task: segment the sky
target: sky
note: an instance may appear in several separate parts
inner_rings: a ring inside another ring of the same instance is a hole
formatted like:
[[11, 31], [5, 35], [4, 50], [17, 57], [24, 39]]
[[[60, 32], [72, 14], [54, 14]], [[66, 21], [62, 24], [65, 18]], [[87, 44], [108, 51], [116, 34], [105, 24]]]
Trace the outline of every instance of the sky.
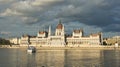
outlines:
[[36, 35], [38, 31], [48, 30], [48, 26], [51, 25], [53, 33], [56, 27], [56, 26], [59, 22], [60, 19], [63, 25], [64, 23], [66, 35], [67, 34], [71, 34], [74, 29], [83, 29], [85, 35], [88, 35], [92, 33], [102, 32], [104, 37], [120, 36], [120, 0], [0, 0], [0, 37], [6, 38], [9, 37], [19, 37], [23, 35], [23, 34]]

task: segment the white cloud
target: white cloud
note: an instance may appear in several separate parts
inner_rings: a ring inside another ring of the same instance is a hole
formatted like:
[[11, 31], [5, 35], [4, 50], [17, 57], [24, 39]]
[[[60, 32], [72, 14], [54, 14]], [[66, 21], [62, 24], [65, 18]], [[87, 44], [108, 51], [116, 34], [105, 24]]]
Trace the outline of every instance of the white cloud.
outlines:
[[0, 16], [4, 16], [2, 17], [9, 16], [18, 16], [22, 18], [25, 23], [25, 21], [28, 22], [28, 20], [31, 24], [33, 21], [33, 23], [39, 20], [36, 19], [38, 19], [38, 15], [39, 16], [45, 12], [46, 11], [50, 9], [49, 7], [53, 7], [51, 6], [55, 3], [56, 4], [58, 2], [64, 1], [62, 0], [26, 0], [24, 1], [18, 1], [12, 4], [11, 5], [11, 6], [4, 11], [5, 12], [0, 13]]
[[32, 14], [32, 15], [36, 14], [36, 11], [38, 15], [38, 11], [40, 14], [40, 12], [44, 12], [46, 10], [50, 8], [47, 8], [51, 6], [50, 5], [56, 2], [60, 2], [62, 0], [32, 0], [34, 1], [28, 0], [24, 0], [26, 1], [19, 1], [14, 3], [9, 7], [11, 8], [7, 8], [2, 14], [4, 15], [5, 13], [6, 16], [10, 14], [11, 15], [12, 14], [17, 15], [21, 14], [19, 15], [24, 14], [25, 15]]
[[30, 3], [34, 6], [43, 6], [53, 3], [62, 1], [64, 0], [35, 0]]
[[11, 33], [12, 32], [1, 31], [0, 34], [5, 35], [7, 35]]
[[17, 10], [12, 10], [8, 8], [8, 10], [7, 8], [5, 12], [4, 10], [4, 12], [0, 14], [0, 16], [5, 17], [3, 16], [7, 16], [18, 15], [24, 15], [22, 13], [15, 11]]
[[38, 19], [33, 17], [22, 17], [22, 20], [27, 23], [30, 24], [38, 21]]
[[15, 0], [0, 0], [0, 2], [10, 2]]

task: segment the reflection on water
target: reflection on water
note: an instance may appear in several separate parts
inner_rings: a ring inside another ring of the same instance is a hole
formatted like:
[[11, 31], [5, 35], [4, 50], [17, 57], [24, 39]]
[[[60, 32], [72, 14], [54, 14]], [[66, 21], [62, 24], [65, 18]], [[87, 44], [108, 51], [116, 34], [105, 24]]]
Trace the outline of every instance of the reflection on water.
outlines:
[[34, 54], [28, 54], [25, 49], [0, 49], [0, 67], [120, 67], [120, 51], [118, 50], [91, 50], [93, 49], [81, 50], [79, 49], [73, 50], [74, 49], [70, 50], [54, 50], [56, 49], [52, 50], [36, 50], [38, 51]]
[[89, 67], [96, 66], [100, 66], [101, 61], [100, 57], [101, 57], [100, 53], [102, 53], [98, 50], [70, 50], [66, 51], [66, 62], [65, 67], [78, 67], [76, 66], [81, 67]]
[[104, 67], [120, 67], [120, 51], [118, 50], [116, 50], [112, 51], [114, 50], [109, 51], [111, 50], [108, 50], [104, 51], [103, 55], [104, 55], [103, 59], [104, 58], [103, 62], [104, 60]]

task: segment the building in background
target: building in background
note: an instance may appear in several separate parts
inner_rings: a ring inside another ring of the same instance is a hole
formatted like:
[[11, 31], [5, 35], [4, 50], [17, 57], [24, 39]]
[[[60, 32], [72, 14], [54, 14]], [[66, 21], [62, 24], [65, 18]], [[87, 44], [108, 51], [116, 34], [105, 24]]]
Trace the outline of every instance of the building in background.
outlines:
[[114, 36], [110, 38], [107, 38], [106, 40], [108, 45], [113, 45], [117, 42], [120, 46], [120, 36]]
[[102, 36], [101, 35], [102, 33], [91, 34], [88, 36], [83, 36], [83, 30], [74, 30], [72, 36], [67, 37], [66, 40], [68, 46], [74, 46], [87, 45], [98, 45], [102, 44]]
[[83, 36], [84, 34], [83, 35], [83, 30], [81, 29], [73, 30], [73, 32], [71, 36], [66, 36], [64, 26], [61, 22], [60, 20], [59, 23], [56, 27], [56, 29], [54, 33], [56, 34], [54, 35], [50, 35], [52, 34], [51, 30], [51, 26], [50, 25], [48, 31], [39, 31], [37, 34], [37, 36], [33, 36], [25, 35], [22, 36], [20, 42], [20, 46], [27, 46], [25, 45], [29, 44], [37, 46], [48, 47], [58, 47], [73, 46], [88, 45], [100, 45], [102, 42], [102, 33], [99, 33], [91, 34], [88, 36]]
[[9, 39], [10, 43], [15, 44], [20, 44], [20, 39], [18, 38], [11, 38], [13, 39]]

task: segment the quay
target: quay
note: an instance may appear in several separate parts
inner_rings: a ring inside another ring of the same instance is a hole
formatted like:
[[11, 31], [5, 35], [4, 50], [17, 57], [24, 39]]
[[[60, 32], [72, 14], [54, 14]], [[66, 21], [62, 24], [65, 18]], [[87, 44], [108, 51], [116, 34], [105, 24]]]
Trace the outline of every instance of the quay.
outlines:
[[0, 45], [0, 48], [19, 48], [21, 46], [17, 45], [11, 45], [13, 46], [7, 45]]
[[100, 49], [109, 50], [120, 49], [120, 47], [117, 47], [117, 48], [113, 46], [80, 46], [78, 47], [35, 47], [39, 50], [44, 50], [42, 49], [47, 50], [59, 49], [57, 50], [64, 49], [69, 49], [73, 50], [80, 49], [94, 49], [92, 50], [96, 49]]
[[[86, 45], [82, 45], [80, 46], [74, 46], [68, 47], [70, 46], [60, 47], [45, 47], [35, 46], [37, 50], [44, 50], [42, 49], [47, 50], [59, 49], [57, 50], [64, 49], [73, 49], [71, 50], [78, 49], [102, 49], [109, 50], [120, 49], [120, 46], [117, 47], [113, 46], [108, 46], [98, 45], [94, 46], [96, 45], [88, 45], [90, 46]], [[27, 46], [13, 45], [12, 46], [8, 45], [0, 45], [0, 48], [27, 48]]]

